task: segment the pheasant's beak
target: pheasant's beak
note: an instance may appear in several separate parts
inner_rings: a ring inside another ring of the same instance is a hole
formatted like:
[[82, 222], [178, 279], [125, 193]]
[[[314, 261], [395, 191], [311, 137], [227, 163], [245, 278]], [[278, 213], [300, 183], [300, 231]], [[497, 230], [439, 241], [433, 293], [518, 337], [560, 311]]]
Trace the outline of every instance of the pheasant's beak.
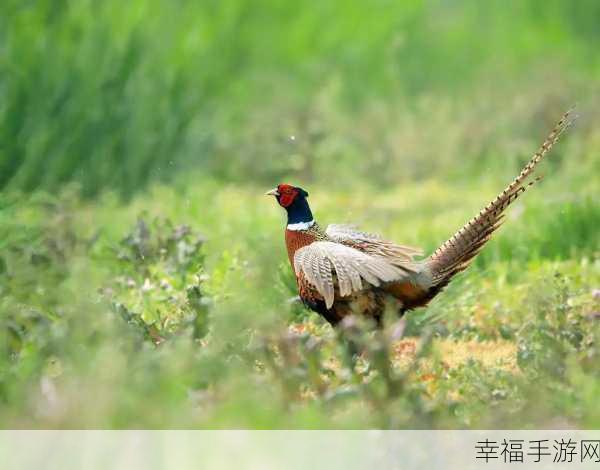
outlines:
[[271, 190], [266, 192], [265, 195], [270, 196], [276, 196], [276, 197], [280, 195], [280, 194], [277, 189], [278, 188], [275, 188]]

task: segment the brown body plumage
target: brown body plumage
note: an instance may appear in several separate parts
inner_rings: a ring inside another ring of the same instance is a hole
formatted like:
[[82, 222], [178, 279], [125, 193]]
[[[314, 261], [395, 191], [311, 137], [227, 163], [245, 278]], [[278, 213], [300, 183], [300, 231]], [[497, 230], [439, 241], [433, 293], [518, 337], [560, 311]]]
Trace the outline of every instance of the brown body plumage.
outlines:
[[366, 315], [379, 323], [385, 311], [392, 310], [400, 314], [408, 310], [425, 305], [443, 289], [455, 275], [466, 268], [502, 222], [506, 208], [540, 178], [527, 182], [538, 164], [572, 122], [572, 115], [567, 111], [519, 175], [488, 205], [426, 259], [417, 261], [413, 258], [421, 254], [420, 250], [390, 242], [376, 235], [359, 231], [353, 226], [331, 225], [324, 231], [314, 221], [306, 199], [308, 194], [300, 188], [283, 184], [266, 194], [274, 195], [288, 213], [288, 224], [285, 237], [289, 260], [297, 279], [299, 294], [304, 303], [334, 325], [350, 314]]

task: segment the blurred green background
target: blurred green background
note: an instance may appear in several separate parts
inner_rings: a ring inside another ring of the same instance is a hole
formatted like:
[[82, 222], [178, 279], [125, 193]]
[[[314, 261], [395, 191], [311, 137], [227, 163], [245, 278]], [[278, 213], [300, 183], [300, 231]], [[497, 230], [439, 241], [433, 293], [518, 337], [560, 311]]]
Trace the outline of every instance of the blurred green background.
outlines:
[[[4, 0], [0, 3], [0, 421], [2, 427], [198, 427], [291, 428], [598, 427], [600, 423], [600, 236], [600, 128], [600, 2], [590, 0], [342, 2], [132, 0], [128, 1]], [[506, 224], [473, 265], [427, 308], [409, 314], [405, 340], [369, 333], [360, 337], [367, 351], [355, 370], [347, 363], [344, 346], [321, 319], [289, 300], [297, 293], [283, 245], [283, 213], [263, 192], [284, 181], [305, 186], [321, 224], [352, 222], [399, 242], [434, 250], [510, 181], [534, 152], [562, 113], [576, 104], [581, 117], [540, 167], [546, 178], [509, 211]]]
[[107, 188], [129, 196], [156, 180], [167, 180], [179, 172], [192, 170], [230, 181], [270, 183], [290, 174], [344, 185], [351, 179], [378, 184], [442, 174], [464, 174], [465, 165], [494, 165], [531, 148], [519, 146], [522, 140], [546, 128], [565, 107], [578, 103], [584, 110], [597, 110], [598, 53], [600, 7], [596, 1], [529, 0], [524, 2], [424, 1], [351, 3], [332, 1], [317, 4], [280, 1], [106, 1], [2, 1], [0, 20], [0, 188], [31, 190], [40, 187], [53, 190], [70, 181], [77, 181], [86, 196]]

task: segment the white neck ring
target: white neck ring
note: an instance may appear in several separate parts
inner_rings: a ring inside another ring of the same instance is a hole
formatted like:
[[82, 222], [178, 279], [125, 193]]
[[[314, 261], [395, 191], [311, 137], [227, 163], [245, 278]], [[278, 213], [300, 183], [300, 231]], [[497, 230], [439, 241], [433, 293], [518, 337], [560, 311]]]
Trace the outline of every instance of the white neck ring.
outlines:
[[315, 223], [314, 219], [310, 221], [306, 222], [301, 222], [287, 225], [287, 230], [295, 231], [299, 231], [306, 230], [313, 226]]

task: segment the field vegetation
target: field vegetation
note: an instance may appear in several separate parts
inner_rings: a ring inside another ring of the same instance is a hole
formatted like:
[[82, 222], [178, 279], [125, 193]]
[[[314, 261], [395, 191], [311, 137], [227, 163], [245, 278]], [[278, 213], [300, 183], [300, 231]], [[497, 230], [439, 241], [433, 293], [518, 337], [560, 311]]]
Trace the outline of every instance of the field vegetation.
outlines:
[[[0, 424], [7, 428], [522, 428], [598, 427], [600, 423], [600, 127], [598, 2], [527, 1], [508, 7], [505, 2], [376, 1], [368, 8], [341, 2], [148, 1], [4, 1], [0, 7]], [[299, 304], [283, 243], [284, 215], [263, 193], [283, 180], [305, 187], [320, 224], [352, 222], [389, 238], [431, 252], [496, 195], [531, 156], [560, 115], [575, 103], [581, 117], [539, 168], [545, 177], [511, 209], [503, 227], [469, 270], [457, 278], [429, 307], [410, 312], [402, 322], [388, 317], [385, 330], [377, 333], [359, 319], [337, 331]], [[353, 363], [341, 335], [351, 336], [365, 352]]]

